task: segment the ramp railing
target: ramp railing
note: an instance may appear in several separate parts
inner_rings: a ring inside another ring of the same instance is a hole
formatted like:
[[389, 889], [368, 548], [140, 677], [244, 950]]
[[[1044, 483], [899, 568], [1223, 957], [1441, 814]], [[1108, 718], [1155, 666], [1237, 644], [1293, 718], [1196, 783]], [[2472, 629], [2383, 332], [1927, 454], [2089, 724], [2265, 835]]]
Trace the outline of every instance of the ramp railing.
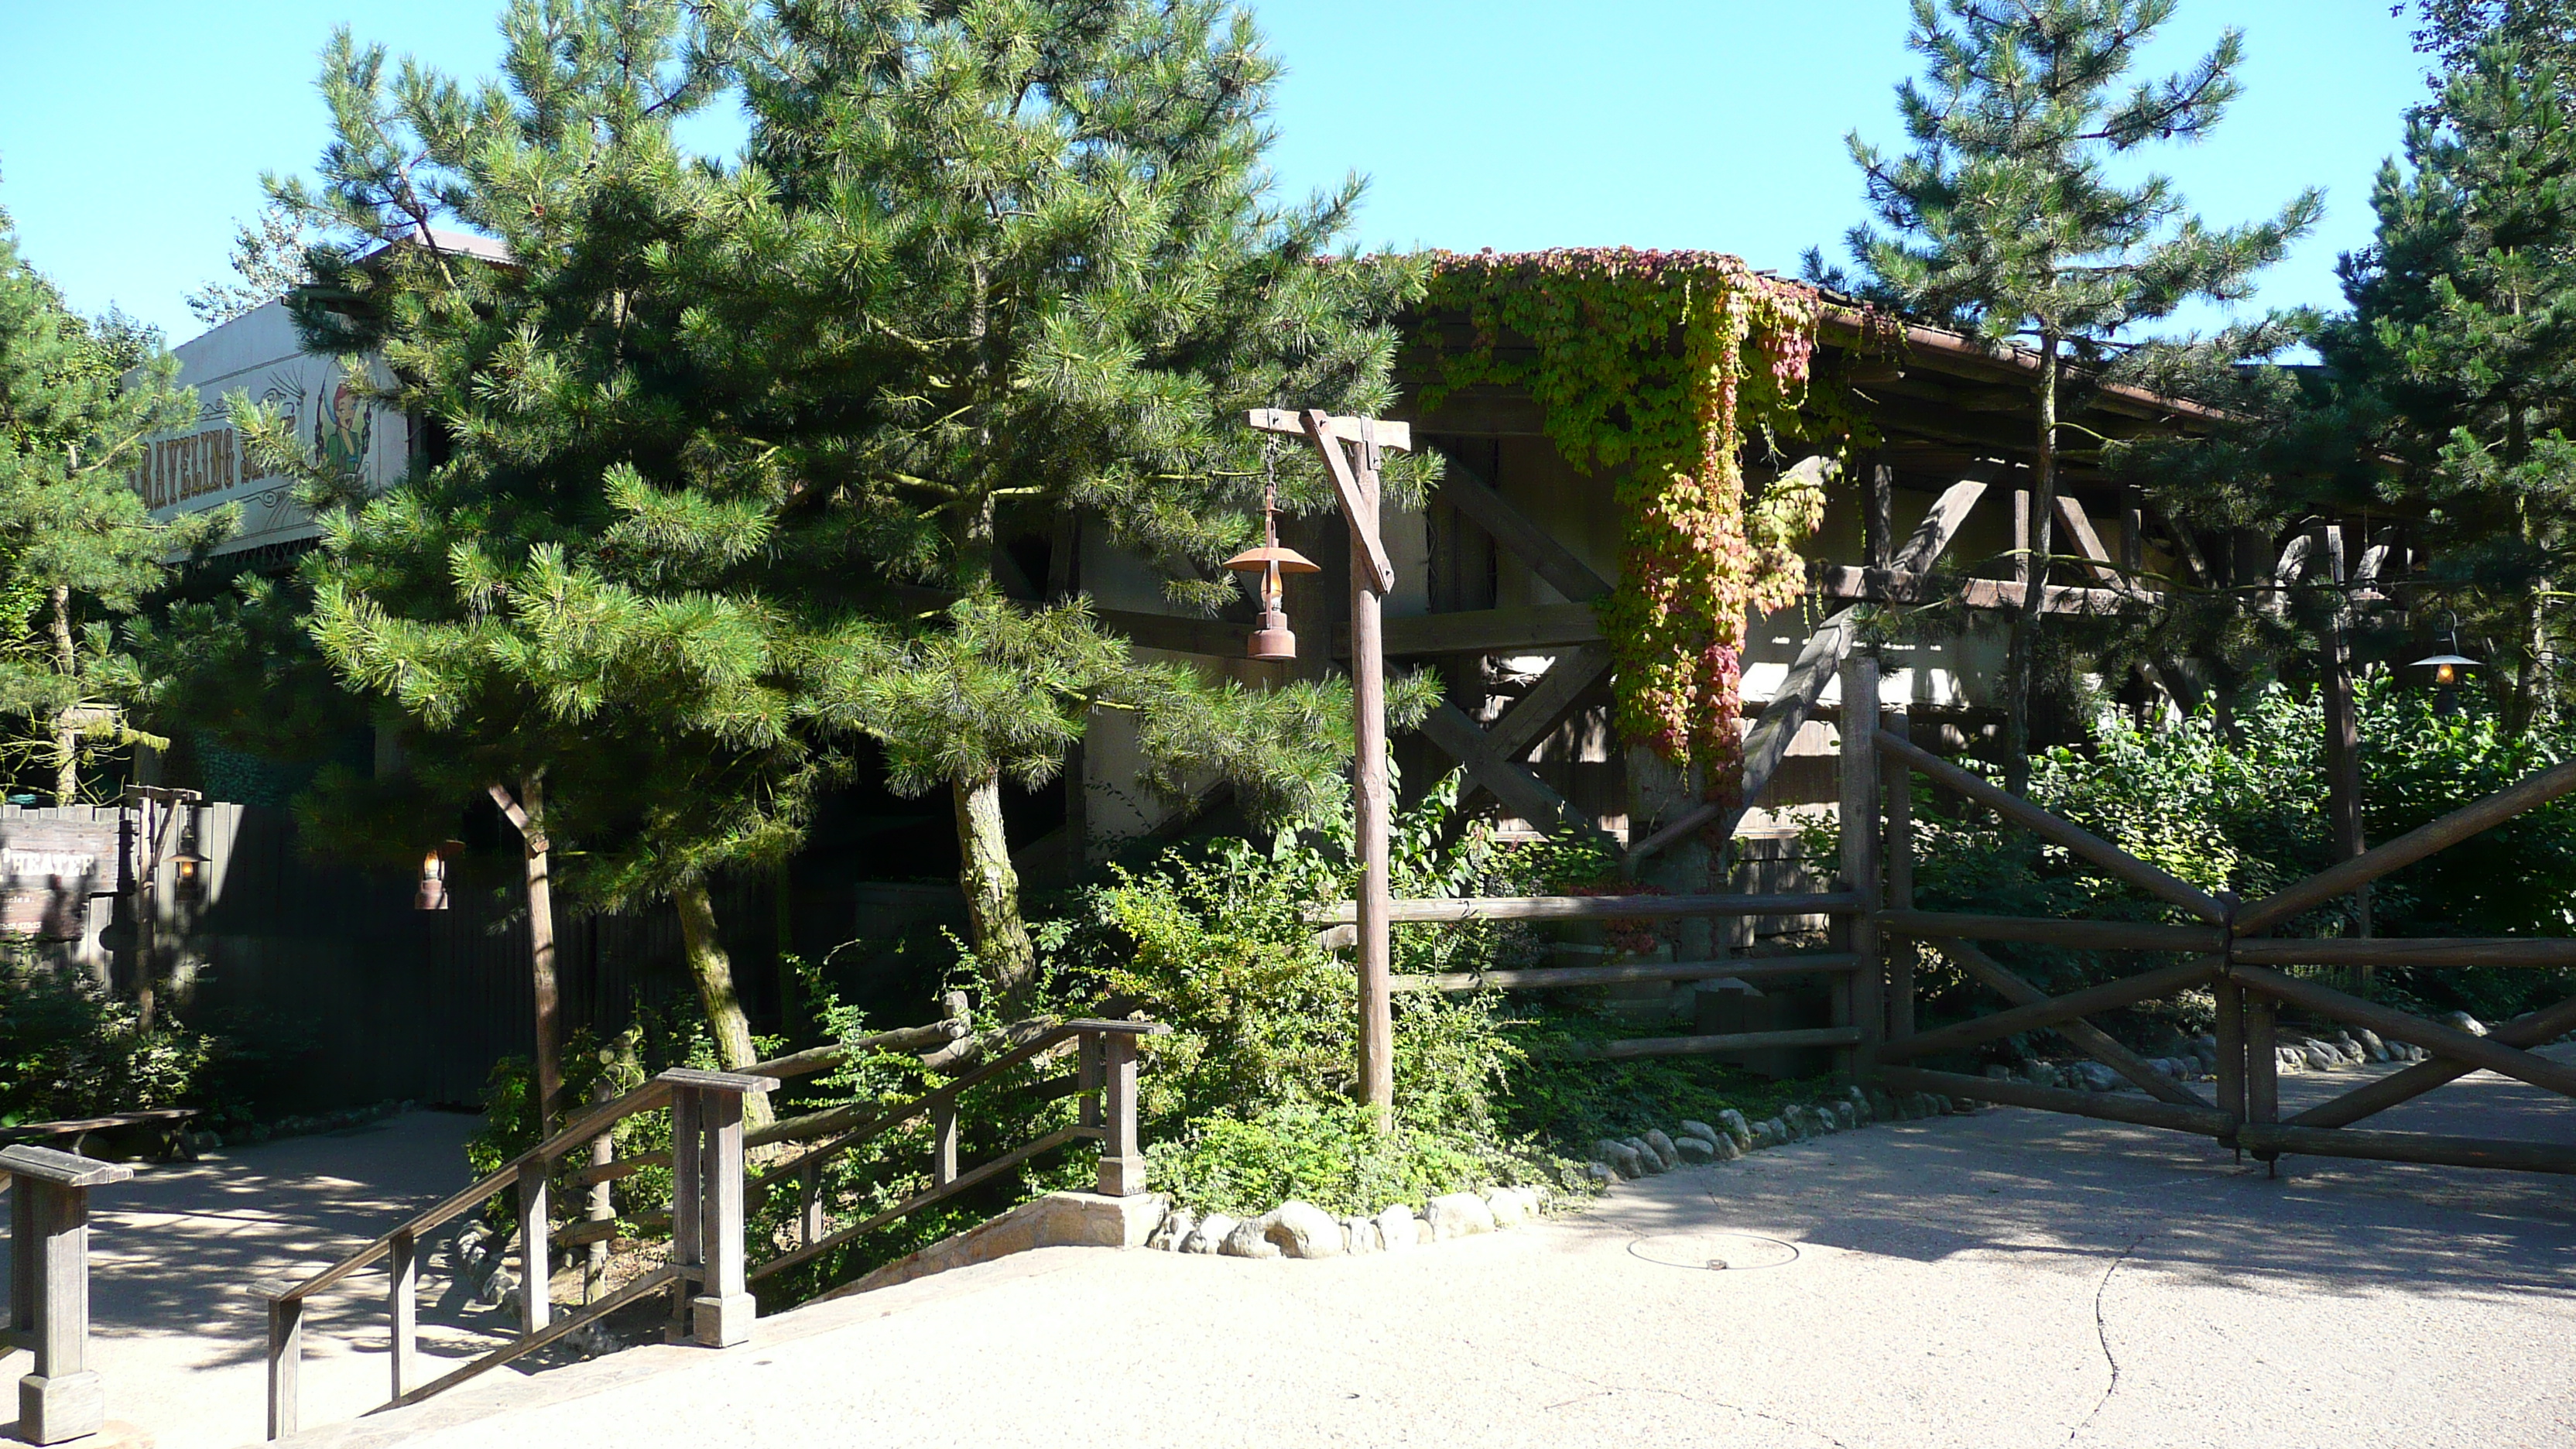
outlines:
[[[715, 1348], [747, 1339], [755, 1310], [744, 1273], [743, 1096], [775, 1086], [768, 1076], [674, 1069], [584, 1113], [501, 1169], [416, 1214], [376, 1240], [306, 1279], [260, 1285], [268, 1304], [268, 1439], [298, 1432], [303, 1328], [307, 1305], [316, 1295], [377, 1264], [384, 1264], [392, 1352], [389, 1408], [414, 1403], [531, 1353], [636, 1302], [667, 1291], [673, 1301], [674, 1336]], [[558, 1161], [608, 1135], [620, 1121], [668, 1106], [672, 1114], [672, 1249], [669, 1261], [564, 1318], [552, 1317], [550, 1249], [562, 1236], [551, 1231], [548, 1184]], [[510, 1341], [432, 1380], [420, 1379], [416, 1313], [418, 1251], [427, 1235], [504, 1193], [515, 1193], [522, 1272], [520, 1329]]]

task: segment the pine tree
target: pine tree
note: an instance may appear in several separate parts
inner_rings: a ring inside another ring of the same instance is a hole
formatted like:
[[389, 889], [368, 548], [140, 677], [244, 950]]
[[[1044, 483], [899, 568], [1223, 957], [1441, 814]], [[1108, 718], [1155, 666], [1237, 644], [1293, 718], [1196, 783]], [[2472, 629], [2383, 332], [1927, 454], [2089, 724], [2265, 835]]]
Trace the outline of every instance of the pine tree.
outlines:
[[[2027, 781], [2029, 698], [2050, 559], [2065, 363], [2099, 364], [2123, 330], [2166, 317], [2194, 298], [2233, 302], [2250, 294], [2252, 277], [2313, 225], [2322, 203], [2311, 189], [2267, 221], [2213, 230], [2191, 212], [2169, 178], [2154, 174], [2126, 186], [2111, 178], [2110, 162], [2158, 141], [2195, 141], [2216, 125], [2237, 93], [2242, 36], [2232, 29], [2191, 68], [2143, 84], [2126, 82], [2138, 54], [2170, 16], [2174, 0], [1914, 0], [1910, 47], [1926, 59], [1925, 81], [1900, 83], [1898, 105], [1914, 150], [1893, 160], [1855, 134], [1848, 141], [1879, 224], [1854, 227], [1848, 242], [1874, 297], [1995, 340], [2029, 338], [2040, 359], [2032, 464], [2029, 588], [2012, 632], [2005, 685], [2009, 783], [2018, 792]], [[1811, 254], [1810, 275], [1837, 281]]]
[[11, 774], [35, 764], [47, 772], [56, 804], [80, 800], [83, 761], [99, 752], [162, 741], [133, 729], [126, 712], [143, 691], [143, 680], [115, 635], [114, 624], [164, 581], [168, 559], [220, 533], [230, 515], [202, 515], [179, 527], [155, 523], [129, 477], [152, 434], [181, 427], [195, 417], [195, 395], [174, 385], [176, 365], [153, 336], [115, 313], [95, 323], [72, 312], [56, 289], [21, 258], [7, 214], [0, 211], [0, 715], [25, 722], [25, 732], [0, 742]]
[[[1244, 80], [1269, 66], [1143, 6], [1065, 6], [1097, 22], [1057, 56], [1059, 99], [950, 89], [872, 96], [832, 45], [915, 26], [911, 11], [521, 3], [505, 16], [506, 81], [474, 90], [339, 36], [324, 68], [336, 133], [317, 189], [274, 183], [283, 203], [361, 243], [314, 251], [318, 285], [293, 301], [309, 349], [384, 358], [384, 401], [438, 423], [453, 453], [378, 499], [295, 450], [276, 420], [242, 412], [267, 452], [304, 467], [326, 534], [297, 585], [199, 612], [202, 627], [265, 627], [291, 608], [341, 687], [399, 726], [411, 773], [395, 783], [328, 776], [310, 806], [330, 838], [419, 847], [489, 781], [541, 780], [564, 888], [593, 903], [670, 896], [725, 1064], [747, 1063], [752, 1048], [715, 927], [708, 878], [777, 861], [798, 844], [817, 792], [848, 773], [874, 738], [899, 788], [953, 788], [977, 942], [1005, 1010], [1034, 1006], [1034, 969], [998, 812], [1001, 776], [1045, 780], [1095, 709], [1129, 710], [1160, 779], [1212, 767], [1287, 805], [1313, 799], [1348, 748], [1346, 693], [1312, 685], [1256, 694], [1136, 660], [1076, 599], [1043, 608], [1006, 600], [990, 580], [1006, 515], [1088, 502], [1171, 554], [1202, 562], [1246, 538], [1263, 462], [1241, 410], [1288, 400], [1342, 408], [1382, 404], [1390, 335], [1346, 321], [1352, 298], [1399, 294], [1403, 268], [1315, 265], [1348, 197], [1282, 216], [1260, 207]], [[736, 167], [681, 151], [671, 126], [721, 93], [750, 49], [760, 165]], [[1017, 151], [1024, 189], [979, 220], [944, 176]], [[455, 230], [493, 239], [506, 262], [460, 252]], [[1127, 132], [1184, 139], [1123, 156]], [[1223, 597], [1193, 576], [1186, 597]]]
[[[264, 458], [302, 474], [325, 535], [290, 589], [250, 587], [239, 599], [193, 611], [183, 651], [220, 661], [219, 629], [276, 639], [279, 612], [291, 613], [336, 684], [401, 740], [407, 771], [387, 781], [327, 772], [306, 804], [320, 840], [411, 861], [452, 831], [459, 810], [497, 783], [533, 805], [551, 853], [552, 885], [579, 908], [671, 899], [720, 1064], [747, 1066], [756, 1053], [713, 908], [712, 877], [781, 860], [797, 843], [817, 789], [847, 770], [847, 754], [807, 731], [819, 687], [874, 648], [821, 598], [778, 593], [776, 579], [829, 580], [840, 551], [832, 519], [793, 511], [789, 487], [754, 438], [777, 418], [694, 370], [679, 339], [691, 298], [657, 271], [655, 255], [720, 201], [715, 168], [681, 152], [671, 128], [721, 92], [729, 12], [674, 3], [569, 5], [520, 0], [503, 18], [505, 80], [474, 89], [336, 34], [321, 80], [336, 128], [316, 188], [273, 180], [272, 193], [301, 221], [347, 243], [312, 250], [317, 285], [290, 300], [307, 349], [343, 355], [343, 373], [391, 408], [435, 420], [453, 451], [380, 497], [305, 449], [281, 419], [237, 399], [234, 412]], [[437, 223], [498, 240], [509, 260], [459, 250]], [[309, 729], [310, 712], [294, 712], [279, 727]]]
[[2523, 729], [2550, 705], [2553, 661], [2565, 630], [2551, 606], [2576, 568], [2576, 281], [2576, 123], [2571, 123], [2568, 73], [2556, 60], [2506, 39], [2482, 44], [2447, 72], [2436, 100], [2410, 117], [2404, 165], [2387, 163], [2373, 193], [2378, 222], [2373, 245], [2344, 260], [2344, 281], [2353, 314], [2321, 338], [2320, 352], [2348, 386], [2370, 393], [2392, 416], [2377, 442], [2405, 464], [2387, 491], [2419, 516], [2432, 567], [2419, 584], [2417, 607], [2456, 610], [2464, 637], [2481, 642], [2491, 661], [2485, 675], [2511, 728]]
[[[1192, 670], [1141, 667], [1077, 605], [1030, 614], [1001, 603], [1002, 543], [1076, 508], [1107, 523], [1113, 541], [1168, 568], [1173, 600], [1210, 609], [1238, 595], [1212, 565], [1253, 538], [1265, 445], [1242, 424], [1245, 408], [1279, 405], [1378, 413], [1391, 402], [1392, 311], [1420, 287], [1418, 268], [1392, 259], [1330, 261], [1360, 188], [1283, 204], [1264, 165], [1270, 88], [1279, 72], [1246, 13], [1215, 0], [1072, 0], [1050, 5], [961, 6], [868, 1], [782, 4], [746, 71], [759, 199], [701, 281], [709, 329], [776, 393], [816, 400], [812, 439], [832, 497], [880, 574], [954, 590], [964, 602], [900, 640], [900, 668], [873, 676], [846, 718], [884, 744], [897, 790], [947, 789], [954, 805], [974, 946], [1005, 1009], [1029, 1006], [1036, 976], [1000, 808], [1004, 775], [1035, 785], [1052, 775], [1096, 708], [1137, 710], [1147, 755], [1163, 779], [1213, 767], [1277, 804], [1311, 800], [1350, 746], [1338, 693], [1302, 685], [1264, 695], [1203, 687]], [[1331, 509], [1326, 483], [1307, 455], [1281, 450], [1289, 506]]]
[[2419, 0], [2415, 7], [2421, 22], [2413, 37], [2417, 50], [2436, 56], [2439, 64], [2430, 79], [2437, 92], [2443, 88], [2449, 75], [2470, 68], [2479, 47], [2499, 41], [2517, 44], [2528, 63], [2554, 65], [2563, 79], [2576, 61], [2576, 4], [2568, 0]]

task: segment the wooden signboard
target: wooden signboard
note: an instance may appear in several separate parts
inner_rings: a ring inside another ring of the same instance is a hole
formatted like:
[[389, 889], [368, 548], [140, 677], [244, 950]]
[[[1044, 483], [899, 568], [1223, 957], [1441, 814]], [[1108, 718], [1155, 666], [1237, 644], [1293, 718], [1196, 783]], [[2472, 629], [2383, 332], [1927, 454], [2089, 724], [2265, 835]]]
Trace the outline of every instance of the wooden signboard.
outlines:
[[119, 828], [114, 816], [93, 820], [21, 819], [0, 820], [0, 933], [75, 941], [84, 934], [90, 895], [115, 888]]

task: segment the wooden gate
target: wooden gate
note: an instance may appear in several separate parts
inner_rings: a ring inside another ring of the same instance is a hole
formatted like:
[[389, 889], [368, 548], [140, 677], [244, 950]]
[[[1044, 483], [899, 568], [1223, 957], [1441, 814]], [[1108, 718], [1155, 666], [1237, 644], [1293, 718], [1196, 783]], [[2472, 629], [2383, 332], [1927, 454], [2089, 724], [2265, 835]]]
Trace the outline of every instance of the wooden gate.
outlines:
[[[2576, 789], [2576, 762], [2561, 764], [2255, 902], [2216, 897], [1914, 745], [1898, 731], [1846, 718], [1845, 773], [1875, 775], [1868, 757], [1921, 773], [2196, 919], [2190, 924], [2052, 919], [1930, 912], [1912, 909], [1910, 792], [1902, 788], [1876, 792], [1886, 848], [1885, 907], [1873, 914], [1880, 933], [1929, 943], [2011, 1004], [2005, 1010], [1925, 1032], [1911, 1031], [1911, 976], [1903, 966], [1889, 972], [1889, 1032], [1863, 1068], [1888, 1085], [2198, 1133], [2271, 1162], [2283, 1153], [2576, 1173], [2576, 1145], [2355, 1129], [2352, 1125], [2481, 1068], [2576, 1097], [2576, 1069], [2528, 1051], [2576, 1028], [2576, 998], [2525, 1015], [2478, 1036], [2290, 974], [2283, 967], [2576, 967], [2576, 938], [2272, 938], [2277, 925]], [[2284, 1005], [2421, 1048], [2431, 1057], [2283, 1120], [2277, 1093], [2276, 1016]], [[2084, 1018], [2205, 986], [2217, 998], [2215, 1101], [2123, 1048]], [[2052, 1029], [2147, 1093], [2144, 1101], [1903, 1065], [2041, 1027]], [[2109, 951], [2188, 952], [2192, 959], [2056, 996], [2048, 995], [1992, 960], [1975, 943], [1999, 939]]]

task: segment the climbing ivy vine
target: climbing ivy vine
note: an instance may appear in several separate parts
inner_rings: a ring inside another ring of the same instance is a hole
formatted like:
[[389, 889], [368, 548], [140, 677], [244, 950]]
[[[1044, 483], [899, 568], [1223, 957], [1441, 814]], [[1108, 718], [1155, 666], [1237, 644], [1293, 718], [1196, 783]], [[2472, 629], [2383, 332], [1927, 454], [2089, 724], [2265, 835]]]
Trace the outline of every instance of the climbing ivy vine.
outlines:
[[1425, 406], [1470, 384], [1521, 384], [1542, 406], [1548, 435], [1571, 465], [1586, 472], [1620, 468], [1616, 489], [1626, 528], [1620, 583], [1601, 609], [1616, 668], [1617, 723], [1623, 736], [1700, 770], [1713, 799], [1732, 791], [1741, 777], [1740, 676], [1749, 617], [1794, 603], [1805, 583], [1797, 545], [1822, 519], [1821, 484], [1783, 479], [1747, 511], [1741, 459], [1748, 436], [1850, 436], [1850, 410], [1813, 395], [1809, 379], [1821, 299], [1813, 289], [1756, 272], [1732, 255], [1616, 249], [1436, 255], [1427, 305], [1467, 316], [1470, 336], [1441, 342]]

